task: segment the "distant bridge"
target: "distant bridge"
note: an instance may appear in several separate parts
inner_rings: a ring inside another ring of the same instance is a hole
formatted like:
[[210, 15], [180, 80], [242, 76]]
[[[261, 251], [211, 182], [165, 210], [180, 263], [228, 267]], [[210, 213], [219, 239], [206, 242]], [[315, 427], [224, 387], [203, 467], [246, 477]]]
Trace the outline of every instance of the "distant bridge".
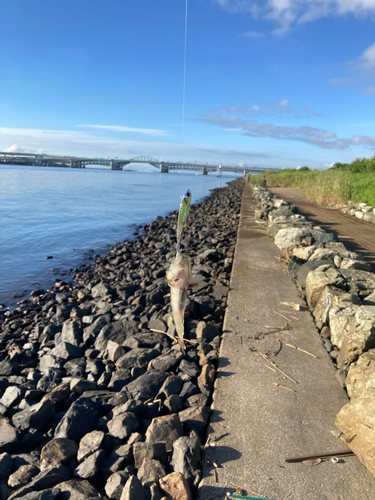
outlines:
[[200, 171], [204, 176], [210, 171], [216, 171], [219, 177], [222, 171], [226, 171], [235, 173], [248, 174], [256, 174], [268, 171], [277, 172], [281, 170], [277, 168], [269, 168], [257, 166], [252, 167], [248, 167], [236, 165], [225, 165], [189, 162], [178, 162], [160, 161], [154, 158], [144, 156], [140, 156], [130, 159], [120, 159], [90, 158], [55, 156], [40, 154], [34, 154], [11, 152], [0, 152], [0, 161], [2, 156], [3, 163], [21, 162], [27, 164], [40, 165], [47, 166], [59, 164], [73, 168], [85, 168], [86, 165], [102, 165], [109, 166], [111, 170], [122, 170], [123, 167], [131, 163], [146, 163], [158, 169], [162, 173], [167, 173], [171, 170], [191, 170]]

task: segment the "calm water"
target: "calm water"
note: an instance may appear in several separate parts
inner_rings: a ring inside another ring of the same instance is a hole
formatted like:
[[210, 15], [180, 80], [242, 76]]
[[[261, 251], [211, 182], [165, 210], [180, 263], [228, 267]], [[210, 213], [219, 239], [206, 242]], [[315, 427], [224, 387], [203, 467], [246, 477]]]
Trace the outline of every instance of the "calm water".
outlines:
[[[109, 247], [119, 241], [131, 238], [135, 225], [147, 223], [156, 218], [178, 208], [181, 195], [190, 187], [195, 202], [209, 194], [209, 189], [223, 185], [237, 176], [228, 174], [219, 179], [212, 173], [207, 176], [197, 175], [191, 172], [161, 174], [156, 171], [147, 172], [133, 171], [113, 171], [93, 168], [78, 169], [38, 167], [0, 166], [0, 304], [13, 305], [18, 299], [12, 299], [12, 293], [29, 292], [37, 287], [47, 288], [68, 269], [88, 261], [87, 256], [108, 251]], [[54, 256], [46, 261], [45, 256]]]

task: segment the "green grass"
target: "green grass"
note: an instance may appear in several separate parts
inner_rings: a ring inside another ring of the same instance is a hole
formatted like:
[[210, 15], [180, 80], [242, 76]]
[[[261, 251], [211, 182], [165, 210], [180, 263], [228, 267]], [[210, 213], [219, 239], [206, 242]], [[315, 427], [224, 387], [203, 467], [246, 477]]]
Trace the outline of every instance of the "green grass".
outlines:
[[[343, 169], [337, 166], [325, 171], [303, 169], [305, 170], [286, 169], [276, 173], [266, 172], [267, 186], [292, 187], [300, 188], [301, 192], [306, 198], [314, 200], [321, 204], [335, 203], [336, 204], [347, 204], [349, 200], [357, 202], [364, 202], [375, 207], [375, 172], [368, 168], [357, 171], [358, 165], [363, 160], [356, 160], [352, 164], [346, 165]], [[249, 175], [248, 179], [251, 184], [262, 184], [263, 174], [258, 175]], [[375, 160], [369, 160], [371, 167]], [[349, 168], [353, 165], [353, 169]]]

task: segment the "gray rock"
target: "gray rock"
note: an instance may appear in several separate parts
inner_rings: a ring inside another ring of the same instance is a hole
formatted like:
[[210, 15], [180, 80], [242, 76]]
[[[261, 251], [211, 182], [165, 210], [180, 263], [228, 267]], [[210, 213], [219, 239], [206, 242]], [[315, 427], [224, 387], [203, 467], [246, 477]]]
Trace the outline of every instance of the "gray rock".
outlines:
[[52, 368], [61, 369], [64, 363], [64, 360], [55, 356], [48, 354], [46, 354], [40, 358], [39, 365], [39, 369], [42, 373], [43, 372], [49, 368]]
[[190, 381], [186, 382], [185, 382], [180, 393], [180, 397], [183, 399], [185, 399], [189, 398], [189, 397], [199, 393], [200, 391], [197, 385], [193, 383]]
[[304, 290], [306, 286], [306, 279], [308, 274], [312, 271], [323, 265], [328, 265], [334, 268], [334, 264], [330, 261], [326, 260], [321, 260], [319, 261], [309, 261], [300, 265], [296, 278], [296, 283], [298, 287], [300, 290]]
[[0, 400], [0, 403], [6, 407], [6, 408], [10, 408], [17, 405], [21, 400], [25, 394], [25, 390], [20, 388], [16, 386], [11, 386], [7, 387], [3, 395]]
[[69, 343], [73, 345], [78, 346], [82, 343], [82, 324], [80, 320], [69, 320], [63, 324], [61, 338], [63, 342]]
[[66, 360], [80, 357], [84, 355], [84, 350], [70, 343], [62, 341], [55, 348], [50, 351], [50, 354], [59, 358]]
[[161, 388], [158, 395], [156, 396], [158, 397], [162, 394], [166, 395], [164, 396], [169, 396], [173, 394], [179, 394], [180, 391], [183, 385], [183, 380], [178, 376], [172, 374], [166, 379]]
[[113, 342], [112, 340], [108, 340], [105, 353], [105, 357], [113, 361], [117, 361], [122, 356], [126, 354], [126, 351], [124, 347], [120, 346], [117, 342]]
[[183, 435], [183, 428], [178, 414], [169, 415], [155, 418], [151, 422], [151, 423], [146, 432], [146, 443], [153, 443], [160, 442], [165, 443], [166, 449], [168, 451], [172, 450], [173, 442], [177, 439]]
[[338, 357], [338, 367], [340, 368], [357, 360], [362, 353], [372, 348], [375, 348], [375, 306], [360, 306], [357, 310], [355, 316], [355, 321], [353, 321], [351, 329], [346, 334], [341, 346]]
[[70, 388], [71, 392], [74, 392], [80, 395], [87, 391], [95, 391], [97, 388], [97, 384], [94, 382], [77, 378], [75, 378], [71, 380], [70, 384]]
[[88, 480], [84, 479], [70, 479], [72, 480], [62, 482], [57, 485], [57, 488], [59, 488], [60, 492], [58, 496], [58, 500], [85, 500], [88, 498], [96, 498], [99, 496], [99, 492], [96, 489]]
[[20, 488], [25, 485], [28, 484], [31, 479], [39, 473], [39, 469], [33, 465], [22, 465], [19, 469], [9, 476], [8, 480], [8, 484], [11, 488], [16, 489]]
[[63, 366], [66, 371], [67, 375], [69, 375], [76, 378], [85, 378], [86, 364], [86, 359], [84, 358], [74, 358], [74, 359], [67, 361]]
[[83, 329], [83, 342], [88, 343], [93, 343], [98, 335], [102, 329], [110, 323], [110, 315], [100, 315], [91, 325]]
[[187, 480], [190, 486], [197, 486], [200, 476], [200, 467], [199, 467], [201, 459], [201, 442], [198, 436], [195, 435], [191, 437], [184, 436], [175, 441], [173, 445], [173, 451], [171, 463], [173, 471], [181, 473]]
[[307, 275], [306, 282], [306, 300], [309, 306], [315, 306], [318, 301], [321, 294], [326, 286], [333, 286], [347, 291], [347, 282], [345, 278], [337, 269], [325, 265], [319, 267]]
[[8, 418], [4, 417], [5, 416], [0, 416], [0, 452], [8, 451], [14, 449], [18, 443], [18, 433], [16, 429], [12, 426]]
[[74, 471], [74, 475], [79, 477], [85, 479], [91, 478], [96, 476], [100, 469], [101, 464], [105, 461], [105, 454], [104, 450], [98, 450], [90, 455], [82, 462], [78, 466]]
[[161, 387], [167, 378], [169, 374], [156, 370], [151, 370], [140, 376], [126, 386], [126, 391], [132, 395], [135, 400], [145, 401], [151, 398], [154, 398], [158, 393]]
[[375, 274], [373, 273], [355, 269], [343, 269], [339, 271], [343, 275], [347, 282], [350, 293], [357, 295], [361, 298], [365, 298], [375, 292]]
[[60, 491], [56, 488], [50, 488], [40, 491], [33, 491], [22, 496], [22, 500], [54, 500], [57, 496], [59, 492]]
[[365, 395], [368, 389], [375, 389], [375, 349], [370, 349], [369, 351], [362, 354], [357, 361], [351, 364], [345, 382], [348, 395], [352, 401]]
[[203, 406], [192, 406], [182, 411], [178, 414], [181, 422], [184, 428], [187, 432], [194, 430], [203, 438], [205, 430], [210, 414], [210, 408]]
[[59, 437], [71, 439], [77, 442], [86, 434], [96, 429], [98, 420], [101, 416], [100, 411], [100, 404], [82, 396], [73, 403], [57, 427], [55, 433], [55, 437]]
[[212, 341], [219, 333], [217, 326], [211, 323], [207, 323], [204, 321], [200, 321], [197, 326], [196, 331], [196, 335], [198, 340], [203, 340], [208, 343]]
[[124, 487], [121, 495], [120, 500], [147, 500], [146, 493], [144, 488], [140, 480], [135, 476], [131, 476], [126, 483]]
[[123, 471], [125, 467], [133, 464], [133, 450], [131, 444], [125, 444], [127, 445], [122, 445], [114, 449], [106, 461], [102, 464], [102, 474], [105, 479], [107, 479], [114, 473], [119, 471]]
[[164, 442], [137, 442], [133, 444], [134, 465], [137, 470], [142, 465], [143, 461], [146, 457], [150, 459], [156, 459], [161, 463], [165, 465], [167, 464], [168, 456], [166, 451], [166, 447]]
[[79, 446], [77, 457], [78, 461], [80, 462], [92, 453], [100, 449], [102, 445], [105, 435], [103, 431], [97, 430], [88, 433], [84, 435], [80, 441]]
[[150, 487], [152, 483], [156, 482], [160, 479], [165, 476], [165, 470], [161, 463], [157, 460], [145, 457], [142, 464], [138, 470], [137, 477], [145, 487]]
[[109, 477], [106, 483], [105, 488], [105, 492], [109, 499], [114, 500], [119, 500], [121, 496], [124, 487], [126, 483], [129, 478], [129, 474], [125, 472], [116, 472]]
[[108, 341], [111, 340], [115, 342], [120, 345], [128, 338], [139, 332], [138, 324], [131, 321], [123, 320], [121, 321], [117, 321], [113, 323], [108, 324], [102, 328], [100, 332], [95, 341], [95, 348], [104, 353]]
[[139, 424], [137, 417], [131, 412], [127, 412], [114, 417], [108, 424], [108, 431], [111, 435], [120, 439], [124, 439], [128, 436], [134, 431], [138, 428]]
[[91, 293], [94, 298], [103, 297], [114, 294], [116, 292], [115, 291], [112, 287], [107, 284], [101, 283], [98, 284], [92, 288]]
[[12, 422], [15, 427], [21, 430], [26, 430], [31, 427], [38, 430], [42, 430], [53, 416], [54, 416], [55, 412], [55, 408], [53, 403], [48, 399], [42, 399], [41, 402], [34, 405], [33, 406], [15, 414], [12, 418]]
[[51, 391], [60, 384], [65, 373], [65, 372], [57, 368], [49, 367], [43, 373], [42, 378], [38, 381], [37, 386], [37, 390], [40, 390], [44, 392], [49, 392]]
[[78, 447], [75, 442], [69, 439], [63, 438], [55, 438], [50, 441], [42, 448], [40, 458], [40, 468], [42, 471], [50, 467], [55, 467], [61, 464], [66, 464], [75, 457], [77, 453]]
[[183, 358], [183, 354], [180, 349], [174, 349], [172, 348], [166, 353], [159, 356], [153, 360], [151, 364], [154, 369], [159, 371], [166, 372], [170, 370]]

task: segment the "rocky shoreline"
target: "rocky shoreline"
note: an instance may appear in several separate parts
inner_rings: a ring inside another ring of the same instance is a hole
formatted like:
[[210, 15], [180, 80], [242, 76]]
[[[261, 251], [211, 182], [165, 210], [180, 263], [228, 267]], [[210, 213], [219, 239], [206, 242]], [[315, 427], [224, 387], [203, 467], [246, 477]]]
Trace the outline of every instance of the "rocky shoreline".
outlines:
[[336, 376], [342, 387], [346, 389], [350, 402], [343, 407], [336, 417], [336, 426], [341, 430], [341, 438], [353, 451], [365, 466], [375, 475], [375, 425], [374, 421], [375, 401], [375, 276], [362, 254], [348, 251], [338, 239], [336, 233], [329, 233], [297, 213], [296, 207], [277, 198], [263, 187], [254, 185], [253, 190], [259, 209], [255, 211], [255, 218], [266, 219], [269, 233], [282, 253], [283, 261], [287, 263], [289, 274], [294, 280], [314, 319], [324, 345], [337, 368]]
[[34, 290], [29, 300], [21, 301], [17, 309], [0, 313], [0, 499], [54, 500], [100, 498], [128, 500], [194, 499], [201, 474], [202, 446], [210, 413], [210, 404], [238, 227], [243, 179], [237, 179], [224, 188], [214, 189], [209, 197], [192, 207], [184, 230], [183, 243], [193, 262], [193, 272], [202, 276], [200, 284], [191, 291], [185, 318], [185, 336], [188, 341], [185, 357], [173, 339], [175, 332], [170, 312], [169, 293], [165, 272], [175, 254], [177, 211], [144, 226], [135, 240], [116, 244], [107, 255], [101, 256], [89, 265], [82, 265], [71, 282], [58, 281], [50, 291]]

